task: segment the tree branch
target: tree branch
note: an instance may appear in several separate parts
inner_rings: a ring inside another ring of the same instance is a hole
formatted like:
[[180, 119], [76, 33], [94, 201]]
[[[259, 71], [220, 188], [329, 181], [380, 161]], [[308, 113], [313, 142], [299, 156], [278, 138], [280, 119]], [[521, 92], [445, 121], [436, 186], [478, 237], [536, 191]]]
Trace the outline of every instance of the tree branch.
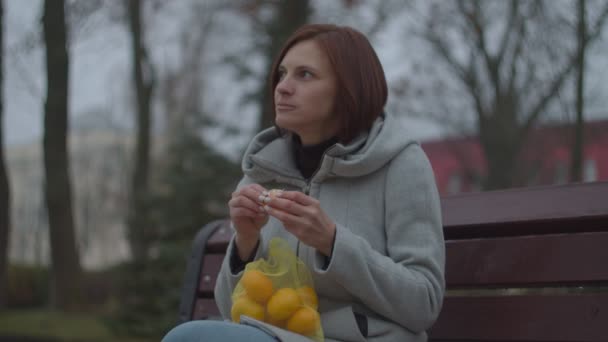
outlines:
[[523, 45], [525, 34], [525, 20], [519, 18], [518, 22], [517, 33], [518, 33], [513, 52], [511, 59], [510, 69], [510, 73], [507, 77], [509, 78], [508, 83], [507, 89], [511, 92], [514, 88], [517, 75], [517, 62], [523, 50]]
[[557, 75], [552, 82], [549, 82], [551, 85], [547, 91], [540, 99], [536, 105], [531, 108], [533, 108], [527, 118], [525, 123], [522, 127], [522, 132], [527, 132], [531, 127], [545, 108], [547, 104], [555, 95], [558, 91], [561, 86], [568, 75], [573, 69], [576, 63], [577, 58], [577, 54], [573, 54], [563, 70], [559, 73]]
[[[393, 8], [395, 4], [391, 1], [381, 1], [377, 9], [376, 8], [377, 17], [373, 24], [368, 30], [367, 35], [370, 40], [374, 40], [377, 34], [388, 24], [392, 14], [396, 9]], [[402, 6], [401, 4], [398, 5]]]
[[484, 121], [486, 118], [486, 113], [483, 106], [483, 102], [481, 96], [480, 91], [477, 80], [475, 77], [476, 74], [475, 69], [475, 64], [474, 53], [475, 52], [471, 51], [470, 61], [468, 71], [469, 78], [466, 84], [469, 90], [469, 94], [472, 98], [476, 109], [478, 118], [480, 121]]
[[450, 53], [448, 48], [445, 42], [441, 40], [437, 34], [430, 29], [423, 34], [424, 38], [431, 43], [432, 47], [436, 50], [441, 58], [446, 62], [449, 67], [453, 69], [457, 76], [462, 82], [466, 84], [467, 80], [467, 75], [464, 67], [457, 62], [454, 56]]
[[[525, 80], [522, 84], [521, 94], [525, 96], [525, 95], [530, 94], [534, 84], [533, 81], [535, 74], [536, 69], [534, 64], [530, 60], [526, 65], [526, 74], [527, 76]], [[514, 84], [513, 86], [513, 92], [514, 90]]]
[[595, 40], [601, 33], [603, 26], [608, 18], [608, 4], [606, 4], [599, 16], [595, 26], [593, 30], [588, 31], [588, 34], [586, 38], [585, 44], [588, 44]]
[[[546, 93], [533, 108], [530, 113], [523, 128], [524, 132], [530, 129], [532, 125], [543, 110], [551, 98], [557, 93], [567, 76], [572, 70], [576, 64], [578, 56], [575, 52], [570, 59], [567, 65], [555, 78], [551, 86]], [[594, 30], [589, 33], [586, 38], [585, 44], [590, 44], [599, 36], [608, 17], [608, 5], [606, 5], [602, 11], [596, 24]]]
[[520, 22], [522, 21], [518, 15], [519, 8], [519, 4], [520, 4], [518, 0], [511, 0], [510, 12], [509, 13], [509, 18], [506, 25], [504, 34], [502, 37], [497, 56], [499, 66], [500, 65], [504, 57], [508, 44], [516, 26], [516, 22], [521, 25]]
[[476, 38], [476, 47], [484, 59], [487, 71], [494, 86], [495, 95], [496, 97], [500, 96], [501, 88], [499, 70], [499, 65], [496, 58], [490, 55], [486, 43], [486, 34], [484, 25], [482, 25], [482, 21], [483, 21], [479, 2], [473, 2], [473, 9], [470, 11], [465, 8], [463, 0], [458, 2], [458, 7], [463, 18], [469, 23]]

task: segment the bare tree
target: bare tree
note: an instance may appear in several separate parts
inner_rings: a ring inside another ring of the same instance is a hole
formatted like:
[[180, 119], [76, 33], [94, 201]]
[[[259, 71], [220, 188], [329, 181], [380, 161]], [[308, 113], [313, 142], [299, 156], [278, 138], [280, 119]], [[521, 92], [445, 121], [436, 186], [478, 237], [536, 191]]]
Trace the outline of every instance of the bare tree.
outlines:
[[364, 34], [372, 43], [378, 39], [380, 34], [384, 32], [386, 28], [394, 22], [400, 20], [399, 15], [407, 11], [414, 3], [401, 0], [340, 0], [342, 1], [322, 2], [316, 2], [313, 7], [314, 11], [311, 21], [318, 22], [330, 22], [339, 25], [347, 25], [355, 28]]
[[154, 73], [144, 41], [144, 33], [142, 21], [142, 6], [140, 0], [129, 0], [129, 26], [131, 35], [133, 72], [136, 94], [136, 119], [137, 134], [130, 194], [128, 218], [129, 238], [132, 254], [135, 260], [145, 260], [148, 252], [148, 239], [146, 231], [150, 228], [146, 210], [146, 201], [149, 191], [150, 140], [151, 118], [151, 101], [154, 84]]
[[10, 226], [11, 222], [10, 213], [11, 209], [10, 200], [10, 192], [8, 175], [4, 157], [3, 118], [4, 110], [3, 95], [4, 75], [3, 71], [4, 59], [4, 42], [3, 38], [4, 34], [4, 23], [3, 18], [4, 16], [3, 1], [0, 0], [0, 309], [6, 306], [8, 278], [8, 243], [10, 236]]
[[72, 192], [69, 174], [69, 162], [67, 150], [69, 79], [69, 58], [67, 48], [67, 42], [65, 12], [65, 4], [63, 0], [44, 0], [44, 12], [42, 20], [46, 55], [47, 91], [45, 106], [43, 147], [44, 153], [45, 183], [45, 192], [49, 221], [52, 268], [51, 300], [55, 307], [65, 310], [72, 310], [78, 307], [81, 296], [81, 271], [78, 252], [76, 246], [75, 231], [72, 207]]
[[[268, 42], [263, 48], [263, 53], [267, 61], [264, 75], [269, 75], [272, 65], [273, 59], [279, 52], [280, 48], [289, 36], [298, 28], [303, 25], [308, 21], [311, 11], [309, 0], [300, 0], [296, 1], [275, 1], [275, 13], [272, 19], [268, 24], [264, 25], [264, 32], [268, 38]], [[274, 108], [270, 108], [270, 93], [268, 90], [268, 83], [264, 82], [259, 92], [260, 106], [261, 110], [260, 114], [259, 129], [267, 128], [274, 123]]]
[[584, 154], [584, 133], [583, 133], [585, 121], [584, 117], [585, 101], [585, 80], [586, 54], [589, 47], [590, 40], [595, 36], [596, 32], [600, 32], [608, 16], [608, 3], [604, 6], [594, 27], [590, 29], [588, 26], [587, 11], [587, 0], [576, 0], [577, 13], [576, 34], [577, 46], [575, 66], [576, 70], [575, 103], [576, 121], [574, 127], [574, 141], [571, 152], [570, 182], [578, 182], [582, 181], [582, 169]]
[[178, 140], [187, 132], [191, 134], [199, 131], [203, 122], [210, 121], [204, 114], [201, 97], [205, 90], [204, 73], [203, 65], [207, 51], [207, 44], [213, 24], [212, 18], [215, 8], [210, 8], [209, 4], [194, 4], [191, 9], [191, 15], [185, 23], [179, 37], [180, 62], [173, 69], [166, 71], [166, 75], [159, 81], [158, 96], [163, 106], [163, 113], [166, 118], [166, 128], [167, 144], [170, 145]]
[[[546, 110], [574, 68], [578, 56], [568, 46], [560, 45], [559, 35], [561, 31], [555, 29], [557, 25], [551, 13], [551, 6], [542, 1], [528, 2], [515, 0], [501, 1], [460, 0], [455, 2], [435, 2], [430, 6], [431, 14], [426, 21], [421, 35], [445, 66], [447, 73], [454, 76], [461, 92], [469, 99], [465, 108], [473, 108], [475, 129], [478, 134], [487, 164], [487, 173], [483, 185], [487, 190], [511, 187], [521, 182], [518, 160], [523, 145], [531, 129]], [[451, 101], [440, 92], [445, 85], [439, 77], [434, 100], [441, 103], [445, 114], [454, 114], [454, 108], [446, 100]], [[588, 39], [593, 40], [599, 32], [593, 32]], [[459, 47], [455, 47], [454, 39], [462, 43]]]
[[[260, 109], [257, 131], [271, 126], [274, 122], [274, 109], [269, 108], [270, 102], [268, 88], [268, 78], [273, 60], [282, 45], [291, 33], [308, 21], [311, 13], [310, 0], [285, 1], [275, 0], [270, 1], [254, 0], [243, 0], [234, 8], [251, 21], [255, 34], [256, 43], [250, 54], [261, 55], [265, 62], [264, 68], [262, 72], [255, 71], [242, 60], [242, 56], [229, 56], [227, 60], [241, 70], [245, 77], [253, 75], [259, 76], [263, 81], [257, 90], [245, 96], [247, 100], [255, 102]], [[271, 12], [271, 16], [260, 14]]]

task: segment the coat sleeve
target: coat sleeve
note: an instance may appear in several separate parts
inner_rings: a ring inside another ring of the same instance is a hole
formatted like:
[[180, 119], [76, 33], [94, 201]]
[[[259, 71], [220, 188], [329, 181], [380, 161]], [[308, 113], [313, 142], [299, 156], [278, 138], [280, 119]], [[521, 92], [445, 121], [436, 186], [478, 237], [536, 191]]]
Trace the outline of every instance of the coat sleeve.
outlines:
[[[353, 233], [346, 227], [338, 225], [333, 253], [329, 265], [324, 269], [324, 260], [321, 254], [317, 252], [314, 268], [315, 272], [323, 273], [336, 281], [368, 308], [414, 332], [421, 332], [426, 330], [434, 323], [441, 309], [445, 287], [444, 273], [445, 251], [439, 198], [432, 169], [426, 156], [418, 144], [414, 144], [406, 148], [392, 161], [387, 170], [385, 188], [385, 212], [386, 256], [377, 251], [363, 238]], [[379, 229], [377, 226], [368, 229]]]
[[[232, 293], [243, 273], [243, 269], [236, 272], [231, 269], [230, 260], [232, 254], [235, 253], [234, 233], [226, 251], [218, 276], [214, 290], [215, 300], [221, 314], [224, 319], [231, 319], [230, 311], [232, 306], [232, 301], [231, 297]], [[263, 257], [262, 252], [264, 249], [264, 243], [261, 237], [253, 259], [256, 260]], [[246, 175], [238, 184], [237, 189], [253, 182]], [[231, 223], [231, 229], [234, 231]]]

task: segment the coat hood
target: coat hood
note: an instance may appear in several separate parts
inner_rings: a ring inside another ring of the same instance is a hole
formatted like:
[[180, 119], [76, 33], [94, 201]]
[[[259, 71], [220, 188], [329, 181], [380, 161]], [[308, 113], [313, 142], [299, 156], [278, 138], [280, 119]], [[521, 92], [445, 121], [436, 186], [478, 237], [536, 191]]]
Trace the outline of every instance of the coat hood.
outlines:
[[[406, 147], [417, 142], [407, 137], [406, 133], [407, 129], [403, 122], [388, 114], [382, 114], [374, 123], [369, 131], [362, 134], [346, 145], [338, 143], [327, 149], [319, 167], [313, 176], [313, 181], [318, 182], [334, 177], [360, 177], [374, 172], [388, 163]], [[247, 148], [243, 158], [242, 167], [244, 173], [255, 181], [260, 182], [268, 182], [272, 181], [285, 182], [289, 179], [302, 180], [303, 178], [296, 166], [294, 158], [292, 138], [289, 133], [281, 137], [273, 126], [256, 135]]]

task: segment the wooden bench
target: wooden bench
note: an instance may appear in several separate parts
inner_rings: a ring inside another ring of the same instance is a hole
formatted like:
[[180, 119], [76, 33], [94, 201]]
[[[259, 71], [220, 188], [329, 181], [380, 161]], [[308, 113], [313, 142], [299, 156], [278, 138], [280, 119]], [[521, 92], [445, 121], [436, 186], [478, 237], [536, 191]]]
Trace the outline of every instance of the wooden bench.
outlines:
[[[489, 192], [442, 197], [442, 206], [446, 247], [446, 271], [447, 293], [439, 319], [429, 332], [431, 341], [608, 341], [608, 182], [601, 182]], [[179, 313], [180, 322], [199, 319], [219, 318], [219, 313], [213, 298], [215, 280], [231, 234], [227, 220], [210, 222], [197, 234], [185, 277]]]

